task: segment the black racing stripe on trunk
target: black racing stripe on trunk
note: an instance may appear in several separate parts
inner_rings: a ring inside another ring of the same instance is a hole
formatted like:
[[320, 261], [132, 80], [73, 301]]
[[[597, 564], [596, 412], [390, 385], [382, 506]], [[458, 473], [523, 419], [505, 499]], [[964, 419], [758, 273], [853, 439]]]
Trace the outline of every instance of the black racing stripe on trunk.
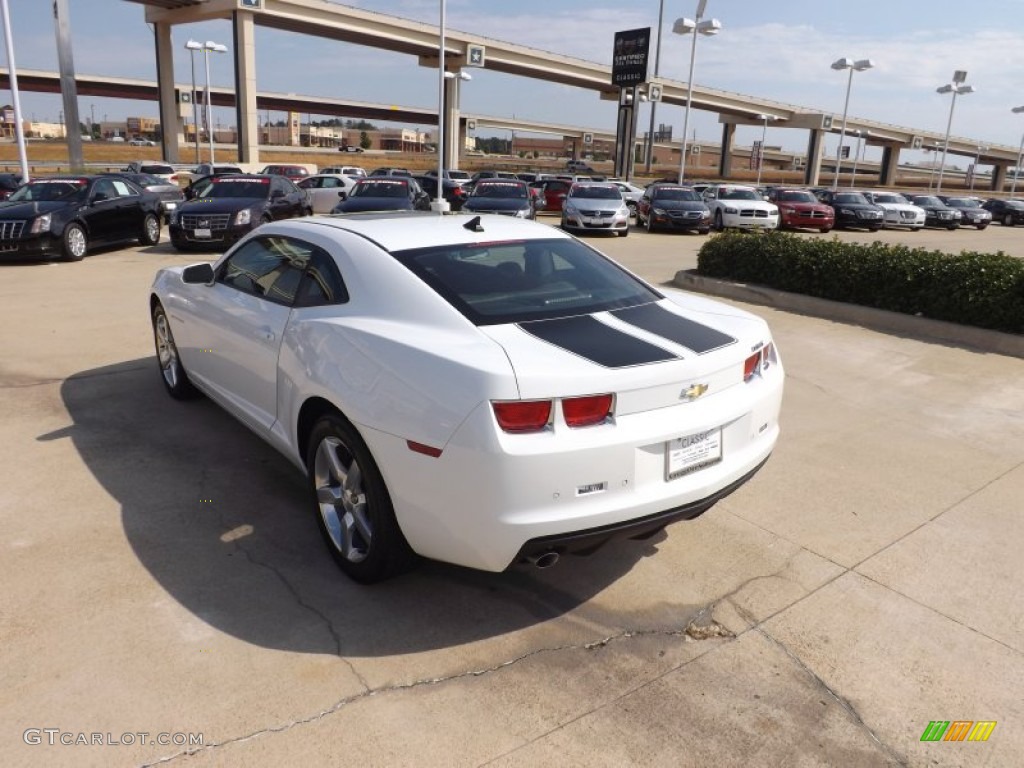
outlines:
[[678, 359], [675, 354], [602, 323], [590, 315], [519, 323], [521, 329], [538, 338], [605, 367], [617, 368]]
[[674, 313], [657, 304], [652, 303], [635, 307], [612, 311], [612, 316], [624, 322], [688, 348], [700, 354], [735, 343], [737, 339], [715, 329], [690, 320]]

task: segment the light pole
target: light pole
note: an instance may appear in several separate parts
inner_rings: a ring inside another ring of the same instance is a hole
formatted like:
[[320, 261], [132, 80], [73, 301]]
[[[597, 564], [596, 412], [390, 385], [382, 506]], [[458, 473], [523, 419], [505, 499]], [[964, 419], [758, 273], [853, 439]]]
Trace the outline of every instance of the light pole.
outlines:
[[832, 187], [833, 191], [837, 190], [840, 175], [842, 147], [846, 132], [848, 108], [852, 84], [853, 75], [855, 71], [864, 71], [874, 67], [874, 62], [870, 59], [864, 59], [855, 61], [849, 58], [841, 58], [832, 63], [831, 68], [837, 71], [849, 70], [849, 75], [845, 98], [840, 137], [836, 155], [835, 173]]
[[929, 184], [928, 191], [931, 192], [933, 191], [936, 166], [935, 159], [935, 153], [937, 153], [940, 143], [934, 140], [930, 149], [932, 153], [931, 158], [931, 169], [929, 175]]
[[[653, 161], [655, 121], [657, 102], [651, 100], [650, 121], [648, 135], [647, 148], [645, 160], [645, 169], [647, 173], [650, 173]], [[664, 0], [660, 0], [654, 64], [654, 75], [657, 79], [660, 74], [660, 53], [664, 12]]]
[[210, 161], [211, 165], [215, 162], [214, 149], [214, 136], [211, 111], [211, 93], [209, 59], [209, 52], [224, 53], [228, 52], [225, 45], [216, 43], [211, 41], [206, 41], [202, 46], [205, 62], [206, 84], [206, 89], [204, 103], [205, 121], [208, 134], [210, 154]]
[[[852, 189], [855, 185], [856, 175], [861, 148], [861, 141], [862, 137], [866, 137], [871, 135], [871, 132], [866, 130], [858, 130], [851, 133], [857, 137], [857, 144], [854, 156], [854, 161], [850, 186]], [[867, 142], [864, 141], [865, 151]]]
[[779, 118], [765, 114], [760, 114], [757, 118], [763, 121], [761, 142], [758, 154], [758, 162], [756, 186], [760, 186], [763, 166], [766, 134], [766, 130], [769, 120], [774, 121]]
[[13, 35], [11, 29], [9, 10], [7, 0], [0, 0], [0, 11], [2, 17], [7, 56], [8, 68], [15, 120], [15, 131], [21, 170], [21, 182], [26, 183], [30, 180], [27, 157], [23, 123], [13, 43]]
[[[1011, 184], [1011, 189], [1010, 198], [1013, 199], [1015, 192], [1017, 179], [1019, 175], [1022, 159], [1022, 155], [1024, 155], [1024, 135], [1023, 133], [1018, 153], [1013, 180]], [[1013, 107], [1011, 111], [1016, 114], [1024, 113], [1024, 106]]]
[[937, 93], [942, 94], [951, 93], [952, 97], [950, 111], [945, 135], [936, 188], [936, 194], [941, 193], [944, 168], [947, 155], [952, 121], [957, 95], [973, 93], [976, 89], [972, 86], [963, 84], [967, 75], [966, 71], [956, 70], [953, 76], [953, 81], [936, 89]]
[[203, 47], [201, 43], [190, 39], [186, 44], [185, 48], [190, 51], [192, 84], [191, 96], [192, 104], [195, 151], [195, 161], [197, 165], [200, 163], [200, 143], [197, 100], [195, 66], [195, 55], [196, 51], [201, 51]]
[[694, 20], [687, 18], [680, 18], [675, 21], [673, 27], [673, 33], [683, 35], [692, 35], [687, 92], [681, 148], [680, 170], [678, 182], [682, 183], [685, 176], [686, 150], [689, 114], [691, 109], [693, 81], [697, 35], [713, 36], [721, 30], [721, 23], [716, 19], [701, 20], [708, 0], [699, 0]]
[[986, 146], [978, 145], [974, 163], [971, 173], [971, 177], [969, 191], [974, 192], [975, 179], [977, 175], [981, 152], [985, 151], [990, 148]]

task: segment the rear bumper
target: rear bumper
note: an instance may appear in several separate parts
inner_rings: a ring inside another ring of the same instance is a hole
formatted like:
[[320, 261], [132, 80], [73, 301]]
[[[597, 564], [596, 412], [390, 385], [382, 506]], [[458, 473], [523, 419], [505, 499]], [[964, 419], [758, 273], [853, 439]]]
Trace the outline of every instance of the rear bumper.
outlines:
[[638, 519], [592, 529], [536, 538], [529, 541], [520, 549], [515, 562], [529, 561], [547, 553], [589, 555], [614, 539], [647, 539], [673, 522], [694, 519], [749, 481], [768, 461], [766, 457], [760, 464], [740, 478], [705, 498]]

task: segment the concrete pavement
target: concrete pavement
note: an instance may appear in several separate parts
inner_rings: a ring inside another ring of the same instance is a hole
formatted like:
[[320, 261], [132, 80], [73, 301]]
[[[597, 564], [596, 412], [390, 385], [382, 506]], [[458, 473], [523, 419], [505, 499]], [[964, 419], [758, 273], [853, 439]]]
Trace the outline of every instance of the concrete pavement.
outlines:
[[[1017, 558], [1024, 459], [1024, 361], [756, 307], [771, 325], [788, 371], [782, 438], [774, 457], [753, 481], [694, 522], [676, 524], [651, 541], [615, 543], [591, 558], [566, 558], [554, 569], [485, 574], [433, 563], [377, 588], [356, 587], [333, 567], [303, 501], [301, 478], [288, 463], [209, 402], [170, 402], [158, 381], [146, 311], [146, 289], [158, 265], [192, 262], [162, 246], [96, 253], [79, 264], [0, 266], [0, 519], [2, 530], [0, 629], [0, 765], [118, 765], [603, 766], [806, 765], [1015, 766], [1024, 752], [1024, 573]], [[591, 242], [657, 283], [692, 265], [703, 237], [635, 232], [627, 239], [594, 238]], [[930, 720], [995, 720], [987, 743], [920, 742]], [[1005, 241], [1007, 251], [1023, 233], [994, 226], [985, 232], [911, 233], [906, 240]], [[100, 744], [62, 745], [62, 736], [98, 735]], [[202, 745], [177, 744], [201, 733]]]

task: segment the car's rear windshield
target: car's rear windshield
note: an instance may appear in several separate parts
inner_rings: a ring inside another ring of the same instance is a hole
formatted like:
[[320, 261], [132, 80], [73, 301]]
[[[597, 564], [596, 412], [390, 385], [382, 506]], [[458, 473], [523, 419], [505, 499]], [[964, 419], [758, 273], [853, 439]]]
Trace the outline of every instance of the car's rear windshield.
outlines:
[[268, 196], [270, 185], [269, 179], [258, 179], [223, 177], [215, 177], [206, 191], [201, 194], [205, 198], [244, 198], [263, 199]]
[[353, 189], [351, 195], [353, 197], [394, 198], [408, 197], [408, 182], [399, 180], [374, 180], [360, 181]]
[[634, 306], [663, 298], [598, 252], [573, 239], [541, 239], [497, 242], [480, 245], [470, 244], [435, 246], [394, 252], [394, 256], [476, 325], [500, 324], [585, 314]]

